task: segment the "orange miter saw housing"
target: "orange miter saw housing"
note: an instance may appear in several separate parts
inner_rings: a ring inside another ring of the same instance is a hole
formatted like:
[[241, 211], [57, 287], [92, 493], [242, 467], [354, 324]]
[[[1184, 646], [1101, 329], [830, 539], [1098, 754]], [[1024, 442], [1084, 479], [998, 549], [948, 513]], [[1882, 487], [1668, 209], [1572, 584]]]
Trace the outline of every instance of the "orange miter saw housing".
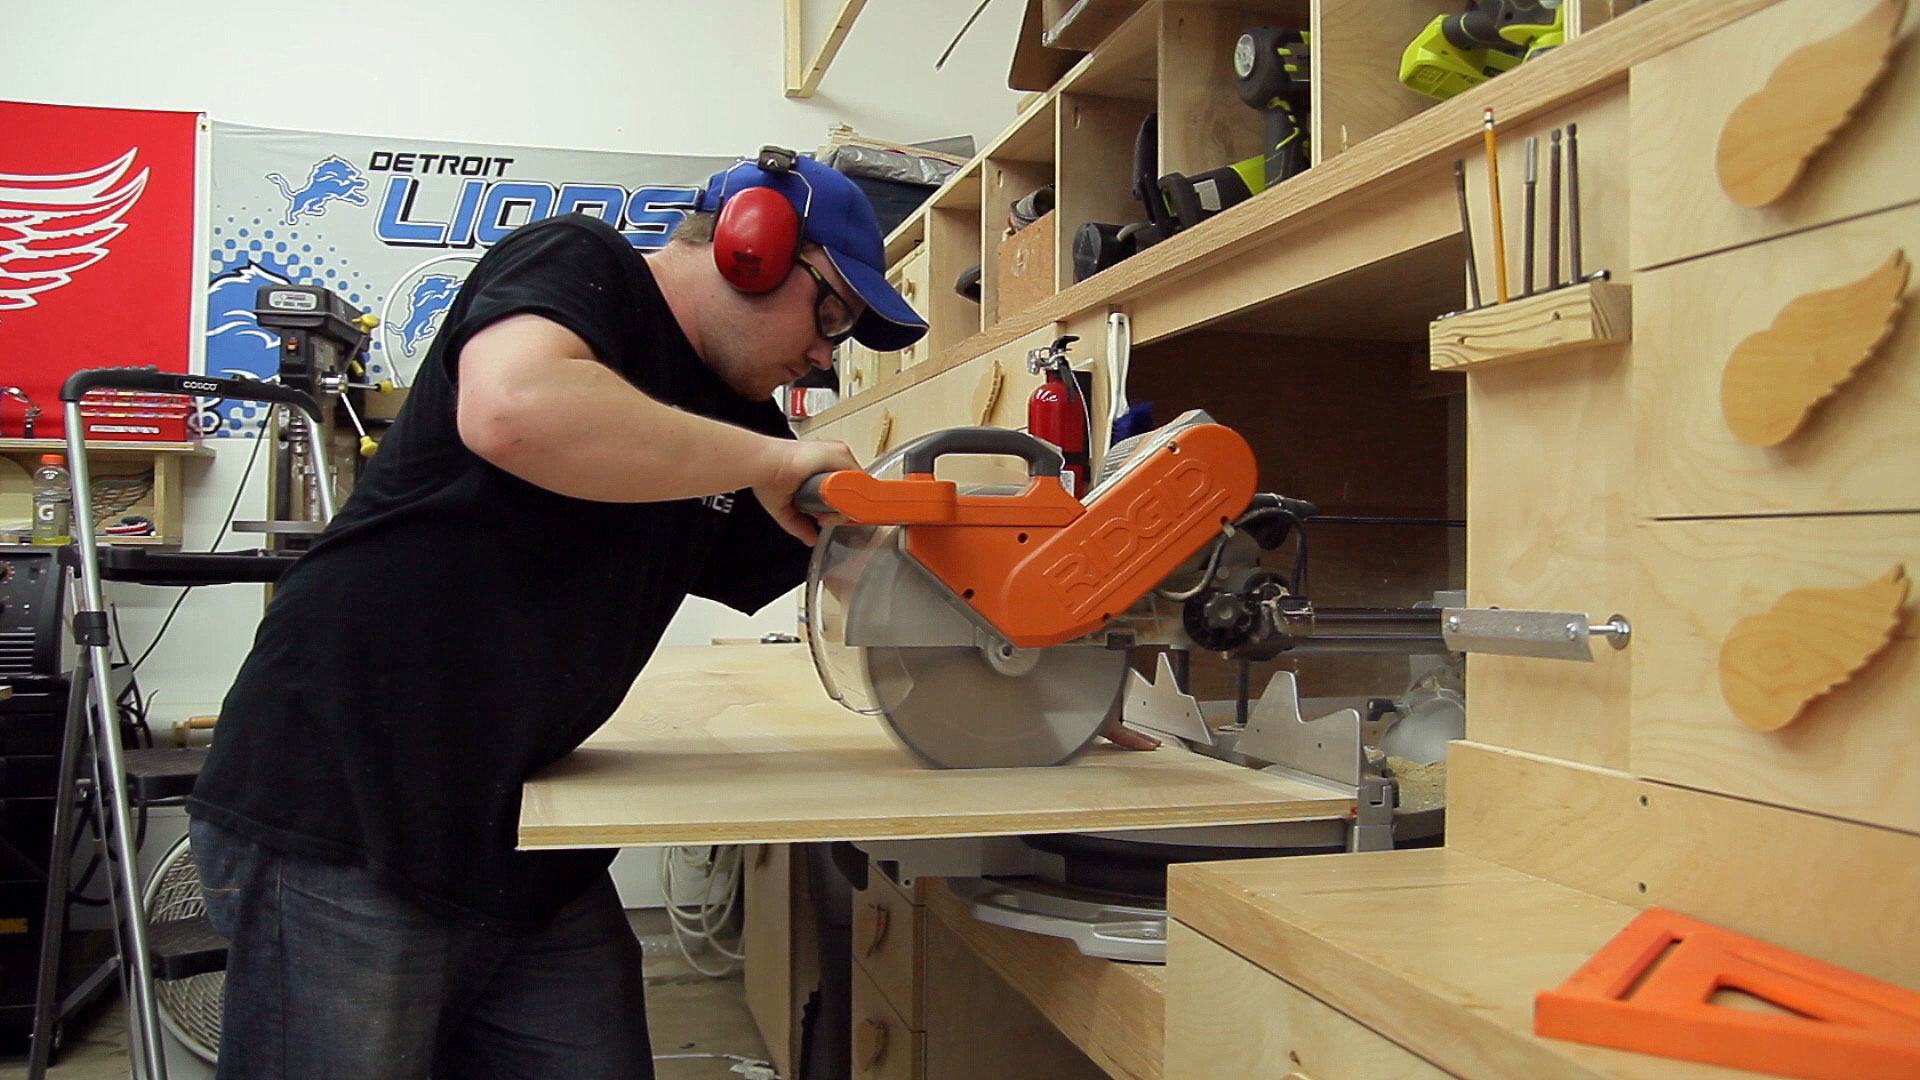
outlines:
[[[825, 508], [854, 524], [904, 526], [906, 550], [1015, 646], [1036, 648], [1054, 645], [1099, 630], [1169, 575], [1248, 507], [1256, 490], [1257, 468], [1252, 450], [1239, 434], [1217, 423], [1196, 423], [1152, 435], [1118, 473], [1096, 487], [1083, 505], [1060, 483], [1061, 455], [1053, 446], [1024, 433], [999, 428], [955, 428], [932, 433], [902, 448], [904, 476], [891, 480], [853, 469], [817, 477], [800, 499], [803, 509]], [[1030, 478], [1022, 490], [1011, 494], [963, 494], [954, 482], [934, 478], [934, 461], [945, 454], [1010, 454], [1027, 460]]]

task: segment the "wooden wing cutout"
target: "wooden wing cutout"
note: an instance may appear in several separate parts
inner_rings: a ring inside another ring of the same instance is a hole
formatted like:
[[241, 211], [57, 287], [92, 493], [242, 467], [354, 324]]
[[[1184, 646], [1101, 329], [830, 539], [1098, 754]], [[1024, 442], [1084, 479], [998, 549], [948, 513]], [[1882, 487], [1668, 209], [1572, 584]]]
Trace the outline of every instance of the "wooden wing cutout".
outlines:
[[1885, 68], [1905, 10], [1905, 0], [1883, 0], [1867, 16], [1848, 30], [1796, 50], [1777, 65], [1764, 87], [1739, 103], [1722, 128], [1716, 163], [1721, 187], [1735, 203], [1752, 208], [1767, 206], [1782, 198], [1793, 186], [1813, 156], [1847, 120]]
[[1909, 589], [1904, 567], [1897, 565], [1879, 579], [1855, 588], [1806, 588], [1789, 591], [1767, 612], [1746, 616], [1735, 623], [1722, 644], [1719, 659], [1720, 691], [1732, 710], [1746, 725], [1760, 731], [1775, 731], [1794, 721], [1813, 700], [1850, 678], [1890, 642]]
[[1769, 328], [1749, 335], [1737, 345], [1722, 371], [1721, 411], [1731, 432], [1743, 442], [1761, 448], [1779, 445], [1800, 429], [1815, 406], [1845, 383], [1891, 333], [1908, 282], [1910, 266], [1900, 251], [1866, 277], [1844, 286], [1800, 296], [1783, 307]]

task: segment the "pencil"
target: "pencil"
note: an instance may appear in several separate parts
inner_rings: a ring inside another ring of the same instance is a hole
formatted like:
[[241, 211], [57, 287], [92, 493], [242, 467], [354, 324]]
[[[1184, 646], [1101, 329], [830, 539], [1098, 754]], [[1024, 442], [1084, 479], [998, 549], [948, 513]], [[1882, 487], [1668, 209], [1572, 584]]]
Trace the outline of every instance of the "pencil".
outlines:
[[1492, 221], [1493, 257], [1496, 269], [1497, 301], [1504, 304], [1509, 298], [1508, 275], [1506, 261], [1498, 169], [1498, 151], [1494, 112], [1491, 107], [1484, 110], [1484, 140], [1486, 153]]

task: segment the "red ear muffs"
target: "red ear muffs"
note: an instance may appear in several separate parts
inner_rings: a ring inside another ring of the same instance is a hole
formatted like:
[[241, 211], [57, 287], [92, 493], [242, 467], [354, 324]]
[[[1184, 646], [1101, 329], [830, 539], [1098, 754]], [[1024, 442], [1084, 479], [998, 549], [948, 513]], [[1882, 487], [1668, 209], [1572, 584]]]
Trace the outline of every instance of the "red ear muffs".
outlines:
[[734, 287], [749, 294], [762, 294], [777, 288], [791, 272], [800, 241], [802, 224], [800, 216], [788, 198], [772, 188], [763, 186], [744, 189], [728, 198], [719, 213], [711, 246], [721, 275]]

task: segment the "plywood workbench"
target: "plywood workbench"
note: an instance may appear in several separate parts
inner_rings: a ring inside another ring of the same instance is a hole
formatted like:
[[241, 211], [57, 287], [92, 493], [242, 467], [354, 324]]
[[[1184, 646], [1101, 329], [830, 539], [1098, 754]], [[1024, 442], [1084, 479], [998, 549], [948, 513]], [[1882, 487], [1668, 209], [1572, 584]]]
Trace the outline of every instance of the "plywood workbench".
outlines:
[[850, 712], [827, 698], [803, 645], [669, 647], [658, 651], [612, 719], [578, 751], [527, 784], [519, 839], [524, 848], [933, 838], [1270, 822], [1348, 816], [1354, 800], [1302, 782], [1245, 769], [1169, 747], [1143, 753], [1099, 744], [1066, 766], [1034, 769], [932, 770], [917, 765], [887, 737], [878, 719]]
[[[1136, 829], [1349, 817], [1354, 799], [1313, 785], [1224, 763], [1171, 747], [1131, 752], [1101, 742], [1066, 766], [1034, 769], [932, 770], [918, 766], [886, 736], [878, 719], [849, 712], [826, 697], [804, 645], [749, 645], [663, 648], [657, 652], [613, 718], [581, 749], [525, 785], [519, 838], [523, 848], [730, 843], [781, 845], [820, 840], [896, 840]], [[1162, 1025], [1161, 982], [1157, 970], [1081, 957], [1070, 943], [973, 922], [966, 904], [927, 881], [927, 915], [894, 932], [893, 940], [929, 939], [901, 963], [926, 972], [929, 1015], [963, 1016], [958, 1028], [934, 1018], [927, 1033], [913, 1032], [924, 1074], [964, 1080], [1002, 1052], [966, 1035], [978, 1016], [995, 1016], [1026, 1031], [1018, 1039], [1027, 1069], [1053, 1080], [1075, 1067], [1138, 1080], [1158, 1077]], [[750, 871], [750, 877], [779, 892], [772, 917], [779, 949], [804, 953], [786, 925], [785, 874]], [[786, 1001], [760, 1005], [774, 1055], [791, 1063]], [[898, 1035], [888, 1063], [907, 1060]], [[768, 899], [749, 895], [749, 908], [764, 911]], [[888, 1053], [882, 1036], [875, 1061]], [[810, 975], [794, 991], [804, 997]]]

